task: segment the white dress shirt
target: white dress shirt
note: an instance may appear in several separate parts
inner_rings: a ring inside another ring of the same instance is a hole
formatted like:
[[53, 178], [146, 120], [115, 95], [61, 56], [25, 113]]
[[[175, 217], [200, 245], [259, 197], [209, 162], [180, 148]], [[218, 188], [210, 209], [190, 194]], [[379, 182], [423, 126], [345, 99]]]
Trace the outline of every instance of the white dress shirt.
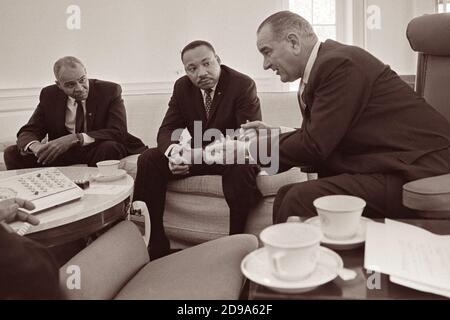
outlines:
[[322, 42], [318, 41], [317, 41], [313, 48], [309, 57], [304, 71], [303, 76], [300, 82], [298, 94], [298, 99], [301, 107], [303, 111], [305, 110], [306, 106], [306, 105], [302, 98], [302, 95], [305, 88], [308, 83], [311, 70], [317, 58], [319, 48]]

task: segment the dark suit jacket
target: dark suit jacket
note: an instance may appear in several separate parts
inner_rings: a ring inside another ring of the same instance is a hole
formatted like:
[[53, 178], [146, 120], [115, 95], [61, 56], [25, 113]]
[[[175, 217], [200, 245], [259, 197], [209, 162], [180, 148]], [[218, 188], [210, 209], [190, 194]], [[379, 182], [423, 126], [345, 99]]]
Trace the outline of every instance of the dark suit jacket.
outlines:
[[0, 299], [61, 299], [61, 294], [59, 288], [59, 275], [57, 266], [49, 252], [41, 245], [25, 237], [21, 237], [14, 233], [7, 233], [0, 225], [0, 250], [1, 254], [0, 263]]
[[311, 164], [334, 174], [345, 173], [400, 173], [407, 181], [450, 172], [450, 123], [420, 97], [386, 65], [362, 49], [329, 40], [321, 45], [307, 85], [302, 95], [307, 106], [303, 116], [302, 129], [280, 136], [280, 161], [283, 169], [294, 166]]
[[[201, 121], [202, 125], [201, 136], [208, 128], [214, 128], [218, 129], [225, 135], [227, 129], [237, 129], [247, 120], [252, 121], [257, 120], [261, 120], [260, 104], [257, 96], [255, 83], [251, 78], [226, 66], [222, 65], [220, 78], [215, 91], [209, 118], [207, 121], [204, 107], [203, 96], [201, 90], [193, 84], [187, 76], [182, 77], [176, 81], [171, 99], [169, 103], [169, 107], [163, 120], [158, 133], [157, 142], [159, 151], [164, 153], [171, 144], [178, 142], [179, 134], [175, 135], [175, 139], [171, 140], [173, 130], [187, 128], [192, 138], [194, 144], [195, 136], [199, 134], [194, 132], [194, 121]], [[210, 141], [203, 141], [202, 146], [209, 145]], [[197, 145], [194, 147], [201, 147]]]
[[[141, 140], [133, 136], [127, 132], [126, 112], [121, 95], [121, 86], [115, 83], [92, 79], [89, 82], [89, 93], [86, 103], [86, 120], [87, 130], [86, 134], [98, 141], [112, 140], [124, 144], [129, 154], [139, 153], [143, 151], [145, 147]], [[65, 118], [68, 97], [55, 84], [42, 89], [40, 96], [40, 101], [36, 109], [27, 124], [20, 129], [17, 135], [18, 138], [17, 143], [19, 149], [23, 151], [24, 147], [30, 142], [34, 140], [42, 140], [47, 133], [50, 141], [70, 133], [66, 130], [65, 123]]]

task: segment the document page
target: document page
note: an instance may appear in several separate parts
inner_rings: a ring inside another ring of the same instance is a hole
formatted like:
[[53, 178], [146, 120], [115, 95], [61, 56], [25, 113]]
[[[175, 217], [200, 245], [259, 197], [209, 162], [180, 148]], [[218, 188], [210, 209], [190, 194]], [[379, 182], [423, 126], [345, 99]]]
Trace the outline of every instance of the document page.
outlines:
[[386, 219], [385, 224], [379, 223], [371, 223], [367, 225], [367, 233], [364, 268], [384, 273], [390, 275], [393, 282], [413, 287], [419, 290], [428, 291], [440, 294], [447, 292], [450, 294], [450, 236], [437, 235], [421, 228], [397, 221]]

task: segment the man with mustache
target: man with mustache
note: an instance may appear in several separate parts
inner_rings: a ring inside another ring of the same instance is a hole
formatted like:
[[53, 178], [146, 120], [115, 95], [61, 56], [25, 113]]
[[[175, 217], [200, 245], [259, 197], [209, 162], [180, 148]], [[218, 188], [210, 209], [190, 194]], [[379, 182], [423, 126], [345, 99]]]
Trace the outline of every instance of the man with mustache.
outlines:
[[[142, 152], [146, 148], [141, 140], [127, 133], [126, 113], [121, 94], [121, 88], [118, 84], [94, 79], [88, 79], [86, 69], [81, 61], [74, 57], [67, 56], [60, 59], [54, 64], [55, 84], [42, 89], [39, 104], [27, 124], [20, 129], [17, 135], [17, 146], [11, 146], [5, 150], [4, 156], [7, 169], [16, 169], [45, 166], [62, 166], [74, 164], [86, 164], [94, 167], [98, 161], [113, 159], [120, 159], [128, 155]], [[48, 143], [41, 142], [48, 134]]]
[[[218, 56], [210, 43], [198, 40], [190, 43], [182, 50], [181, 57], [187, 75], [176, 81], [168, 109], [159, 130], [157, 140], [157, 148], [149, 149], [139, 157], [135, 184], [134, 199], [144, 201], [148, 206], [151, 218], [151, 236], [149, 252], [152, 260], [170, 253], [169, 241], [165, 234], [163, 221], [167, 181], [195, 175], [221, 175], [224, 195], [230, 210], [230, 234], [243, 233], [248, 212], [261, 196], [255, 180], [260, 168], [256, 165], [238, 164], [223, 165], [202, 163], [202, 149], [212, 141], [202, 140], [205, 130], [215, 129], [225, 136], [227, 129], [237, 130], [242, 123], [261, 119], [260, 105], [254, 81], [247, 76], [221, 64]], [[192, 145], [178, 143], [181, 129], [187, 128], [192, 138]], [[200, 150], [200, 163], [187, 161], [185, 153], [190, 150]], [[193, 129], [200, 125], [202, 130]], [[194, 145], [196, 141], [200, 141], [199, 145]]]

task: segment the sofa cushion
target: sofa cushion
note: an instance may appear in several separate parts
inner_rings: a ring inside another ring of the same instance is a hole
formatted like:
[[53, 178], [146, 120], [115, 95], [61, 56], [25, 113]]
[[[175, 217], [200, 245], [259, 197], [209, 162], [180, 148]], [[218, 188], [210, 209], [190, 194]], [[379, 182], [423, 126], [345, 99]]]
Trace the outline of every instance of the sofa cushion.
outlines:
[[443, 175], [416, 180], [408, 183], [403, 186], [403, 202], [405, 206], [415, 210], [434, 211], [450, 211], [450, 174]]
[[[207, 175], [203, 176], [196, 176], [170, 182], [168, 186], [168, 190], [180, 193], [187, 193], [211, 196], [220, 197], [224, 197], [222, 186], [222, 177], [216, 175], [212, 176]], [[279, 188], [287, 184], [294, 183], [305, 180], [305, 174], [301, 172], [297, 167], [290, 170], [276, 175], [259, 175], [256, 180], [259, 189], [264, 197], [276, 195]]]
[[13, 137], [9, 138], [4, 138], [0, 139], [0, 171], [2, 171], [6, 170], [6, 167], [4, 161], [4, 150], [8, 147], [15, 144], [16, 143], [16, 139]]
[[[217, 197], [224, 197], [222, 186], [222, 177], [217, 175], [205, 175], [203, 176], [196, 176], [174, 181], [170, 181], [168, 185], [168, 191]], [[257, 184], [259, 189], [264, 197], [276, 195], [277, 192], [280, 187], [287, 184], [300, 182], [306, 180], [306, 174], [301, 172], [297, 167], [282, 173], [274, 175], [259, 175], [257, 178]], [[121, 160], [120, 167], [125, 170], [134, 178], [136, 177], [138, 155], [131, 155]]]
[[256, 237], [249, 235], [234, 235], [205, 243], [153, 261], [145, 266], [117, 295], [116, 299], [160, 299], [183, 300], [209, 299], [218, 300], [231, 299], [235, 300], [239, 298], [244, 279], [240, 269], [240, 263], [247, 254], [257, 248], [258, 244]]

